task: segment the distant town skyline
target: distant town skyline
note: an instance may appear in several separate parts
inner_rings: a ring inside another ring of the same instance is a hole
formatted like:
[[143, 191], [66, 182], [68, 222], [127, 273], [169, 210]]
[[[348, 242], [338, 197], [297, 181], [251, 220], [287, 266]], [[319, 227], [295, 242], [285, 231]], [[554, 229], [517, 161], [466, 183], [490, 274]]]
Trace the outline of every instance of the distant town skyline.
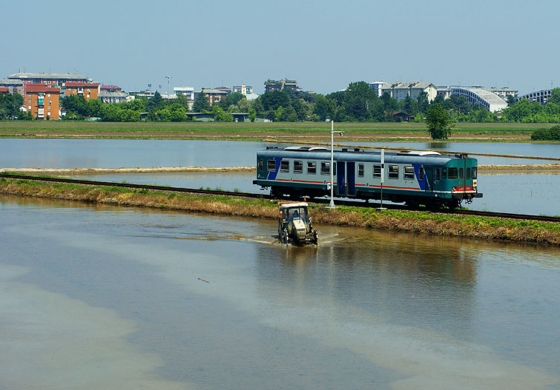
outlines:
[[150, 89], [168, 93], [178, 86], [207, 87], [251, 85], [258, 94], [264, 93], [264, 82], [268, 79], [295, 79], [303, 90], [326, 94], [342, 89], [356, 81], [411, 81], [430, 82], [436, 85], [481, 85], [485, 87], [509, 87], [519, 90], [520, 95], [560, 85], [558, 74], [560, 55], [554, 48], [554, 38], [560, 35], [556, 15], [560, 14], [560, 2], [549, 0], [530, 2], [515, 0], [474, 0], [468, 3], [442, 0], [374, 2], [350, 0], [343, 3], [330, 0], [286, 1], [281, 5], [251, 0], [228, 1], [217, 0], [212, 3], [212, 13], [205, 3], [165, 0], [155, 3], [143, 0], [112, 2], [100, 0], [94, 6], [63, 0], [54, 0], [48, 4], [34, 0], [23, 3], [6, 3], [0, 8], [7, 17], [4, 23], [5, 31], [18, 31], [3, 43], [4, 54], [0, 66], [0, 77], [21, 72], [80, 73], [104, 84], [118, 85], [127, 91]]

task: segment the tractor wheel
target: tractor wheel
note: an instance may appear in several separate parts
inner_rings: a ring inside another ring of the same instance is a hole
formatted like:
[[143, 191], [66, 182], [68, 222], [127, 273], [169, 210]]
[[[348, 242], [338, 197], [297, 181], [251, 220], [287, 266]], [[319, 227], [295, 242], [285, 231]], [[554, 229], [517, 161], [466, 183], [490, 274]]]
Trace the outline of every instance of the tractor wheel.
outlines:
[[288, 243], [288, 234], [287, 230], [284, 230], [282, 236], [282, 240], [285, 245], [289, 244]]

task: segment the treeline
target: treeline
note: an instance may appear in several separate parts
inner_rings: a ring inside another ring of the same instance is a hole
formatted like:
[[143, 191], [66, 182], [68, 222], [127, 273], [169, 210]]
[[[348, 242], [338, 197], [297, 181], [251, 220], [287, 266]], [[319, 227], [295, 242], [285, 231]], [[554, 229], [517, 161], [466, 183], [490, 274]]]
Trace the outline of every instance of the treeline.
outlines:
[[[192, 113], [211, 113], [214, 121], [234, 121], [232, 113], [247, 113], [250, 120], [267, 119], [276, 122], [321, 121], [332, 120], [339, 122], [393, 122], [406, 121], [425, 122], [430, 105], [441, 104], [447, 113], [451, 122], [510, 122], [533, 123], [560, 123], [560, 88], [554, 88], [547, 104], [543, 105], [523, 99], [518, 102], [512, 97], [508, 97], [508, 107], [499, 113], [492, 113], [484, 108], [471, 106], [464, 96], [453, 96], [444, 100], [441, 95], [429, 103], [427, 93], [422, 93], [415, 99], [409, 97], [399, 102], [386, 93], [379, 97], [367, 82], [353, 82], [345, 90], [324, 95], [286, 89], [281, 91], [268, 92], [251, 101], [239, 93], [233, 93], [211, 106], [203, 93], [198, 95], [191, 109]], [[196, 119], [189, 114], [189, 104], [185, 96], [178, 96], [174, 99], [163, 99], [160, 93], [156, 92], [152, 98], [137, 97], [132, 101], [105, 105], [96, 99], [86, 101], [82, 96], [68, 96], [61, 99], [61, 106], [67, 110], [63, 120], [82, 120], [88, 118], [98, 118], [103, 121], [125, 122], [145, 120], [152, 121], [179, 122]], [[2, 94], [0, 101], [0, 119], [30, 119], [28, 115], [18, 110], [24, 99], [19, 95]]]

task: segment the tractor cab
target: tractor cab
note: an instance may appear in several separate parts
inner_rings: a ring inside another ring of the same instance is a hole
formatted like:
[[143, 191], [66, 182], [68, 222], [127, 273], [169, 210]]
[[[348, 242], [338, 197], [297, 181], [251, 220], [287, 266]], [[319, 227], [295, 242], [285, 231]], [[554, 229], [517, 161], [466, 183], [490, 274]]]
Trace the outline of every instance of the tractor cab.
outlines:
[[308, 204], [305, 202], [283, 202], [279, 204], [278, 228], [279, 240], [285, 244], [291, 243], [301, 245], [309, 243], [317, 245], [318, 243], [318, 235], [317, 230], [312, 227], [311, 220], [308, 214]]

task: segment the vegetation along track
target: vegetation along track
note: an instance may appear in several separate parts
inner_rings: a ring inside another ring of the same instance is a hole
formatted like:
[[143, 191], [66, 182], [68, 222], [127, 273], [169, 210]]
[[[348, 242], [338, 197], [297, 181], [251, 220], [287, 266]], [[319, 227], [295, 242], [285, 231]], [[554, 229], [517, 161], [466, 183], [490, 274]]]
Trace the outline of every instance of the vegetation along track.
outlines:
[[[235, 197], [273, 199], [270, 195], [251, 193], [235, 192], [219, 190], [212, 190], [185, 188], [143, 184], [121, 183], [73, 179], [12, 174], [8, 173], [0, 173], [0, 177], [12, 179], [19, 179], [63, 183], [128, 188], [142, 190], [164, 191], [182, 193], [189, 193], [203, 195], [233, 196]], [[441, 213], [479, 216], [536, 221], [560, 223], [560, 217], [551, 216], [518, 214], [468, 210], [459, 209], [455, 210], [442, 209], [436, 211]], [[337, 200], [336, 205], [357, 206], [374, 208], [379, 207], [379, 203], [370, 203], [354, 201], [349, 201]], [[312, 203], [324, 204], [328, 204], [331, 200], [323, 198], [314, 199]], [[383, 206], [387, 208], [408, 210], [409, 208], [397, 205], [390, 205], [384, 204]]]

